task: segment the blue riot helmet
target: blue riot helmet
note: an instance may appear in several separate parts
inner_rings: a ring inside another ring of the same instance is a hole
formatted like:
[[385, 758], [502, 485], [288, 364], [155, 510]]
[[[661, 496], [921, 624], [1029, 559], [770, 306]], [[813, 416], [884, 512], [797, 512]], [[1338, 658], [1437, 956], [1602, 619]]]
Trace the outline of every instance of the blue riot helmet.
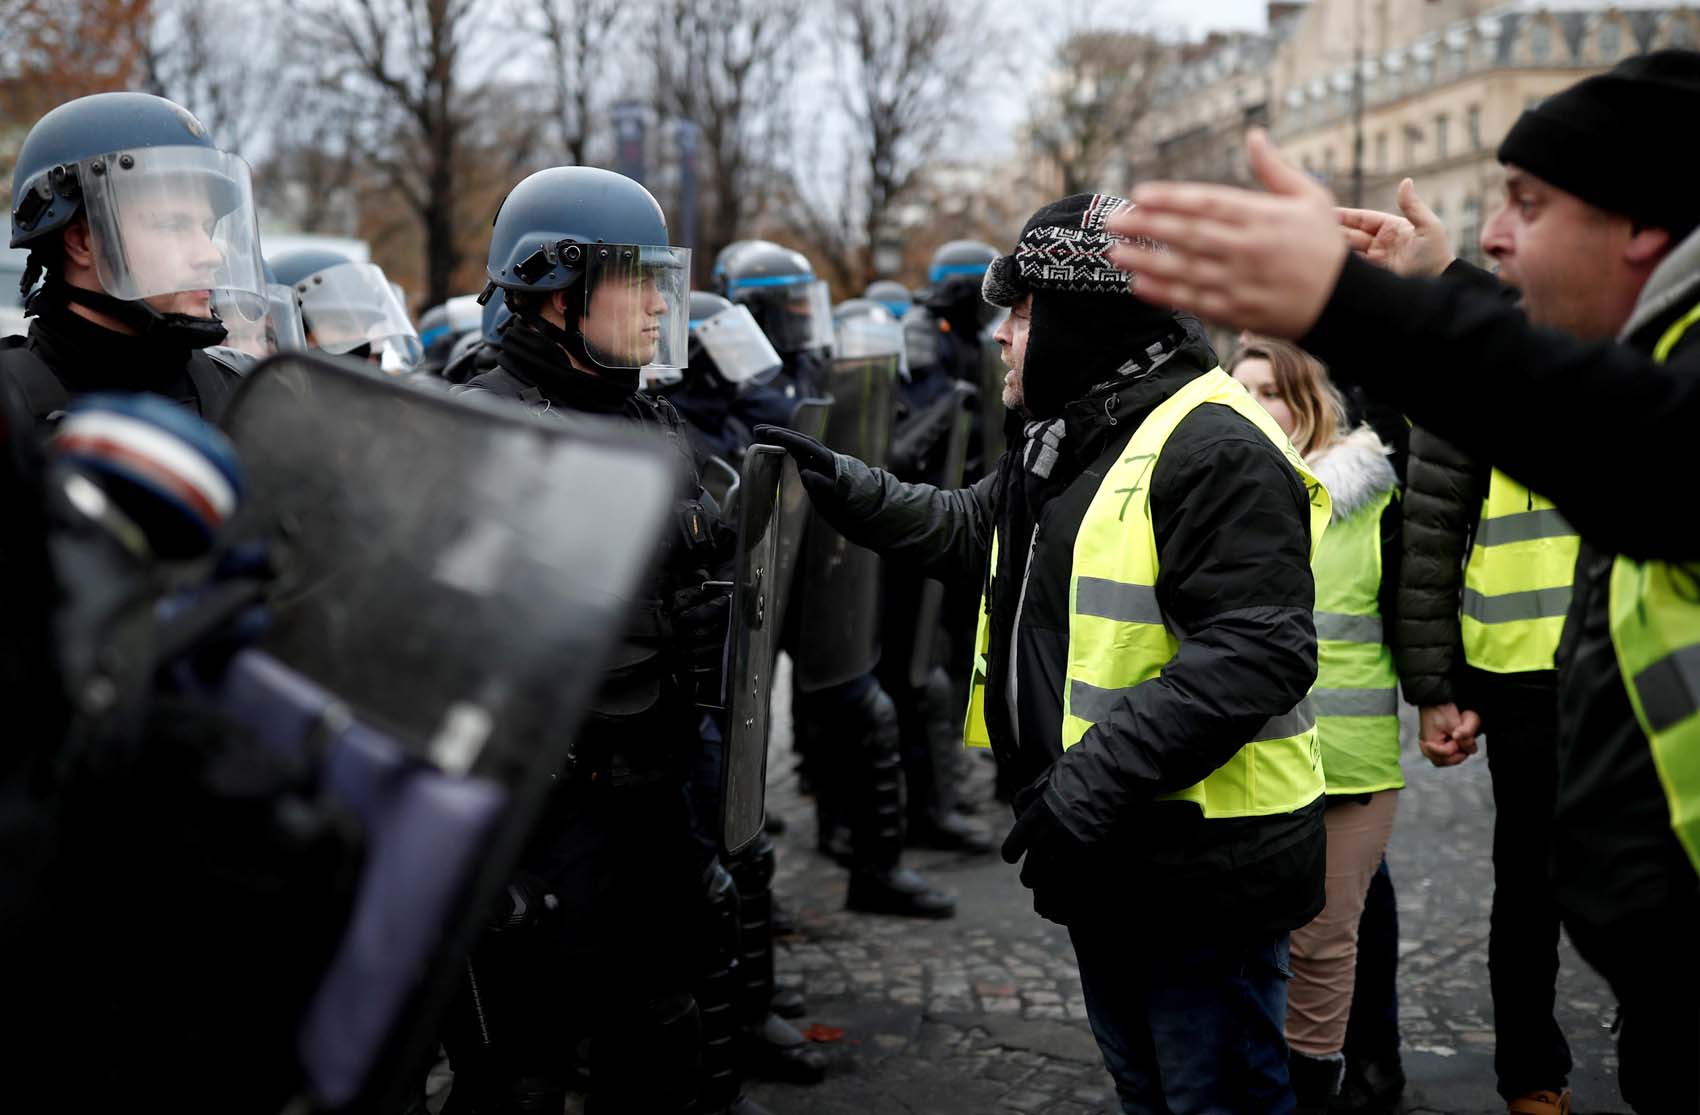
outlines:
[[[163, 98], [141, 93], [113, 92], [81, 97], [51, 110], [31, 128], [19, 151], [13, 176], [11, 246], [31, 249], [26, 286], [44, 269], [60, 281], [72, 267], [93, 271], [84, 285], [56, 284], [62, 296], [105, 314], [144, 334], [170, 330], [196, 348], [221, 342], [225, 329], [213, 318], [213, 291], [226, 290], [261, 299], [265, 291], [249, 167], [239, 156], [219, 150], [201, 123], [183, 107]], [[89, 237], [68, 256], [63, 236], [80, 218], [86, 220]]]
[[769, 382], [781, 371], [783, 361], [747, 307], [710, 292], [693, 291], [690, 298], [691, 319], [690, 332], [691, 370], [713, 378], [716, 385], [735, 392], [749, 385]]
[[817, 279], [809, 261], [800, 253], [766, 241], [754, 241], [741, 248], [726, 262], [725, 296], [733, 302], [747, 306], [775, 349], [781, 354], [830, 349], [833, 340], [830, 297], [825, 283]]
[[481, 333], [484, 308], [479, 306], [476, 295], [463, 295], [454, 297], [425, 311], [419, 322], [419, 336], [426, 362], [438, 368], [445, 364], [449, 354], [463, 335]]
[[[560, 344], [585, 367], [632, 371], [651, 366], [679, 370], [687, 367], [690, 250], [670, 245], [663, 211], [650, 193], [634, 180], [606, 170], [578, 166], [543, 169], [522, 180], [504, 199], [495, 217], [487, 266], [487, 298], [500, 288], [515, 316]], [[548, 300], [560, 293], [563, 328], [542, 313]]]
[[711, 281], [716, 292], [725, 295], [726, 272], [729, 261], [744, 248], [752, 244], [765, 243], [765, 241], [741, 239], [729, 243], [717, 253], [711, 272]]
[[1001, 310], [982, 299], [981, 292], [984, 276], [991, 263], [1001, 255], [996, 248], [979, 241], [955, 240], [942, 245], [934, 254], [928, 270], [929, 289], [923, 299], [927, 307], [960, 329], [969, 321], [983, 328], [998, 318]]
[[867, 286], [862, 298], [881, 303], [892, 314], [893, 318], [900, 321], [912, 305], [912, 296], [910, 291], [902, 284], [893, 280], [877, 280]]
[[300, 306], [309, 346], [331, 354], [365, 355], [379, 360], [387, 369], [419, 363], [423, 351], [418, 336], [393, 286], [379, 265], [357, 262], [341, 252], [326, 248], [305, 248], [280, 254], [271, 261], [279, 280], [290, 285]]

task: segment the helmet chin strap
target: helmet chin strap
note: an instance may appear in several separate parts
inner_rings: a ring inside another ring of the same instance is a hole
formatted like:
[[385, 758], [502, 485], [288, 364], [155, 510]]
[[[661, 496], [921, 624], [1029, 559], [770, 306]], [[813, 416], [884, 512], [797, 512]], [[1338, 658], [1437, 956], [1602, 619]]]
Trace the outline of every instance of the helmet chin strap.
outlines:
[[200, 349], [224, 343], [227, 336], [226, 327], [215, 317], [203, 318], [177, 313], [161, 313], [145, 302], [119, 299], [103, 291], [94, 291], [71, 285], [51, 276], [40, 290], [43, 295], [52, 288], [60, 301], [77, 303], [117, 321], [144, 337], [175, 341], [189, 349]]

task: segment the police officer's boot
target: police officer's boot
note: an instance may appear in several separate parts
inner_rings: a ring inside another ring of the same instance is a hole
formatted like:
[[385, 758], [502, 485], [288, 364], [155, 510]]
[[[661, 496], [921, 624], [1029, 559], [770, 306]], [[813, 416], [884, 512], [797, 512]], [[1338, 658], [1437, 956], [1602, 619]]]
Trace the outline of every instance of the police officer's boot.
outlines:
[[845, 907], [851, 911], [944, 919], [955, 914], [955, 899], [933, 888], [918, 873], [899, 865], [904, 836], [900, 747], [896, 708], [890, 697], [869, 678], [862, 679], [865, 683], [846, 712], [854, 712], [855, 719], [845, 725], [857, 729], [859, 768], [853, 781], [858, 800], [854, 821], [854, 859]]
[[735, 1037], [739, 1028], [735, 1007], [738, 988], [735, 967], [738, 960], [740, 931], [739, 898], [732, 875], [716, 860], [711, 860], [705, 874], [705, 908], [707, 916], [706, 969], [694, 989], [701, 1024], [702, 1046], [698, 1105], [703, 1112], [722, 1112], [731, 1107], [741, 1095], [741, 1080], [736, 1065]]
[[1314, 1057], [1290, 1049], [1289, 1056], [1289, 1069], [1290, 1081], [1297, 1104], [1295, 1115], [1326, 1115], [1329, 1104], [1339, 1092], [1345, 1066], [1344, 1056], [1338, 1053], [1327, 1057]]
[[[676, 992], [641, 1004], [620, 1004], [636, 1008], [636, 1015], [612, 1020], [591, 1039], [591, 1090], [585, 1108], [587, 1115], [627, 1115], [636, 1111], [661, 1115], [686, 1115], [696, 1109], [700, 1067], [701, 1043], [700, 1015], [693, 996]], [[550, 1115], [556, 1115], [564, 1109], [564, 1095], [550, 1110]]]
[[774, 962], [770, 921], [771, 885], [775, 867], [775, 847], [764, 834], [754, 841], [751, 848], [734, 859], [730, 868], [738, 889], [740, 918], [739, 964], [736, 973], [739, 1065], [749, 1074], [808, 1085], [824, 1078], [826, 1056], [804, 1040], [799, 1032], [771, 1011], [775, 997]]
[[[910, 691], [911, 713], [901, 717], [906, 737], [904, 772], [908, 787], [907, 841], [908, 846], [985, 855], [994, 849], [990, 834], [955, 811], [962, 744], [959, 717], [950, 706], [951, 682], [942, 667], [933, 669], [925, 686]], [[908, 737], [918, 733], [918, 752]]]

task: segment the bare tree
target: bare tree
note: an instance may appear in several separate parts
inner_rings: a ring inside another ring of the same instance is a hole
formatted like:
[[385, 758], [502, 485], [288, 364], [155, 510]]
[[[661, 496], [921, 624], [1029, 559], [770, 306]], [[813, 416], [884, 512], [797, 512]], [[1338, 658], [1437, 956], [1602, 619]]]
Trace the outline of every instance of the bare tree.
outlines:
[[1031, 145], [1057, 179], [1061, 194], [1070, 195], [1100, 189], [1102, 175], [1126, 170], [1111, 165], [1117, 155], [1124, 155], [1123, 145], [1151, 109], [1170, 51], [1157, 37], [1143, 32], [1101, 29], [1076, 31], [1058, 45], [1044, 95], [1036, 102], [1027, 124]]
[[437, 304], [455, 293], [454, 274], [464, 252], [456, 212], [471, 153], [470, 135], [477, 117], [465, 71], [476, 28], [474, 0], [318, 0], [298, 6], [301, 37], [331, 68], [330, 81], [343, 95], [340, 106], [350, 125], [350, 140], [360, 159], [416, 217], [424, 232], [426, 304]]
[[839, 88], [850, 131], [849, 158], [840, 182], [804, 166], [792, 175], [795, 203], [790, 214], [797, 231], [821, 255], [843, 289], [859, 289], [869, 276], [872, 246], [890, 230], [897, 206], [916, 183], [919, 173], [937, 156], [939, 144], [961, 119], [962, 108], [975, 86], [975, 70], [984, 58], [980, 37], [986, 8], [979, 0], [841, 0], [832, 16], [831, 37]]
[[767, 188], [785, 142], [803, 13], [803, 0], [657, 0], [648, 37], [655, 70], [655, 100], [660, 114], [690, 121], [697, 126], [709, 185], [701, 260], [712, 259], [723, 247], [744, 235], [771, 193]]
[[583, 165], [587, 160], [587, 148], [593, 128], [593, 114], [599, 106], [608, 74], [612, 71], [611, 47], [624, 39], [630, 5], [624, 0], [530, 0], [531, 11], [546, 47], [553, 97], [552, 121], [560, 151], [571, 165]]
[[300, 93], [289, 77], [297, 61], [288, 48], [291, 38], [265, 36], [264, 29], [279, 14], [275, 5], [227, 0], [153, 0], [151, 29], [142, 60], [144, 89], [188, 107], [224, 149], [248, 154], [265, 140], [260, 129], [281, 114], [278, 107], [290, 104]]

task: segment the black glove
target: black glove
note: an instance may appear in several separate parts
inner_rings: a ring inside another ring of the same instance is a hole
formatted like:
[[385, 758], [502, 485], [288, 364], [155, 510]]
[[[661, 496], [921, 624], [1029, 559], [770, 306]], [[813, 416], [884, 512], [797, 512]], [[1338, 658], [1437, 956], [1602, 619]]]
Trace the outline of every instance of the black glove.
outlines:
[[491, 931], [502, 932], [530, 927], [539, 923], [547, 914], [558, 907], [558, 900], [543, 880], [525, 871], [518, 871], [499, 896], [487, 919], [486, 925]]
[[817, 439], [784, 427], [759, 423], [752, 432], [759, 442], [777, 446], [785, 450], [794, 459], [801, 474], [806, 478], [812, 473], [831, 480], [836, 478], [836, 455]]
[[1029, 849], [1047, 849], [1063, 842], [1073, 842], [1074, 838], [1062, 825], [1042, 797], [1046, 782], [1042, 780], [1037, 784], [1025, 788], [1016, 794], [1015, 805], [1017, 818], [1001, 849], [1002, 858], [1009, 864], [1016, 864]]
[[700, 583], [676, 592], [672, 600], [671, 615], [681, 661], [694, 679], [695, 698], [698, 703], [714, 704], [719, 700], [721, 674], [730, 621], [731, 588], [723, 582], [712, 582], [704, 572]]

